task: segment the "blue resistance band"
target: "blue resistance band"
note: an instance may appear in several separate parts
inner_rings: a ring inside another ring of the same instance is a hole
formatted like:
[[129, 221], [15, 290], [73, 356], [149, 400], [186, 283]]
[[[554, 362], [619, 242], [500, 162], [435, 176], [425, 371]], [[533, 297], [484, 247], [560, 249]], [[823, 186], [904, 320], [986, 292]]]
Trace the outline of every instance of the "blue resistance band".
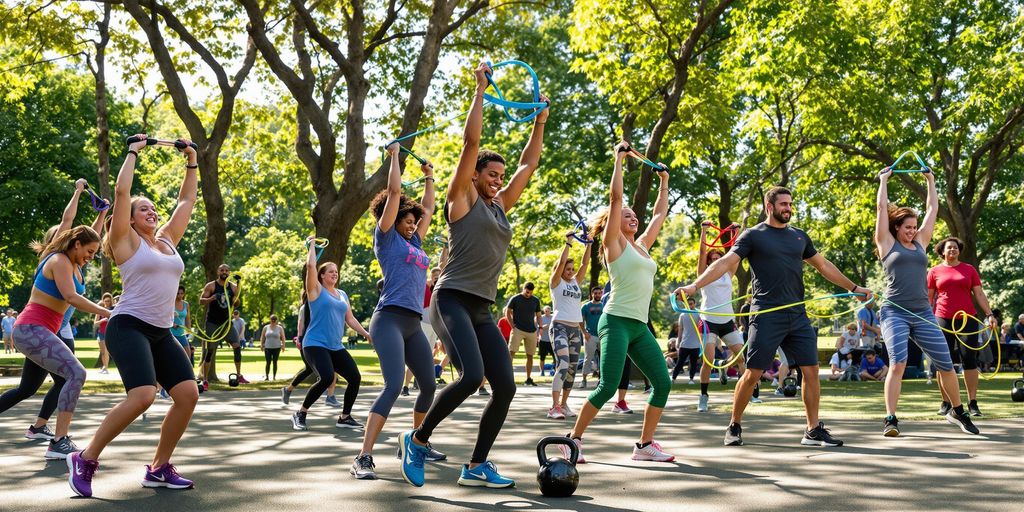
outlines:
[[578, 241], [584, 244], [589, 244], [593, 242], [587, 238], [588, 234], [588, 229], [584, 220], [580, 219], [576, 224], [572, 236], [574, 238]]
[[[892, 173], [926, 173], [931, 172], [931, 169], [926, 165], [921, 157], [914, 151], [910, 150], [902, 153], [889, 167]], [[897, 167], [899, 164], [908, 154], [913, 156], [919, 165], [919, 169], [898, 169]]]
[[[531, 76], [533, 102], [517, 102], [506, 99], [490, 73], [486, 75], [488, 82], [494, 90], [496, 96], [485, 93], [483, 99], [502, 108], [507, 118], [511, 121], [517, 123], [527, 122], [533, 119], [549, 106], [548, 102], [541, 101], [539, 81], [537, 74], [528, 64], [517, 60], [508, 60], [493, 64], [487, 63], [492, 70], [508, 66], [515, 66], [522, 67]], [[511, 114], [512, 109], [521, 110], [533, 110], [522, 117], [516, 117]]]
[[110, 208], [111, 204], [110, 202], [100, 197], [93, 192], [90, 187], [86, 183], [85, 189], [89, 194], [93, 209], [98, 212], [104, 211]]

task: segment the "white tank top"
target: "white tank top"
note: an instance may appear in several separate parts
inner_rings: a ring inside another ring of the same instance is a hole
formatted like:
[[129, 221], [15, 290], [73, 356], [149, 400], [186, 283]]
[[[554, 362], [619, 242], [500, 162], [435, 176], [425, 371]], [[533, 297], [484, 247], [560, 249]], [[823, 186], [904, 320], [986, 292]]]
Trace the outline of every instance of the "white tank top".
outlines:
[[701, 314], [701, 318], [706, 321], [717, 324], [723, 324], [733, 320], [732, 297], [732, 275], [728, 271], [715, 281], [701, 289], [702, 303], [701, 310], [717, 313], [729, 314], [727, 316], [711, 315]]
[[122, 281], [123, 290], [120, 300], [113, 310], [111, 317], [121, 314], [130, 315], [156, 327], [169, 328], [173, 325], [173, 320], [177, 290], [184, 268], [184, 264], [180, 256], [169, 241], [162, 239], [157, 239], [172, 249], [173, 255], [166, 255], [150, 247], [144, 239], [140, 239], [139, 249], [128, 260], [118, 266]]
[[582, 292], [575, 278], [567, 281], [559, 279], [559, 284], [551, 289], [551, 294], [554, 310], [553, 321], [565, 323], [579, 323], [583, 321], [581, 309], [581, 304]]

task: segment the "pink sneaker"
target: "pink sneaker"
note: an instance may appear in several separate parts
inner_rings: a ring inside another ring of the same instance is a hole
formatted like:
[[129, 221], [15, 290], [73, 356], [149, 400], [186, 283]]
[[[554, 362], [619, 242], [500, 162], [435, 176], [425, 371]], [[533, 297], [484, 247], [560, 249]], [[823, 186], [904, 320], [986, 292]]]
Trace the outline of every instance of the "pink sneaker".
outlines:
[[632, 414], [633, 412], [628, 406], [625, 400], [621, 400], [616, 402], [612, 411], [616, 413], [628, 414]]
[[238, 380], [239, 384], [248, 384], [251, 382], [244, 378], [245, 377], [240, 374], [239, 373]]
[[644, 448], [639, 448], [635, 443], [634, 446], [632, 456], [632, 460], [642, 461], [671, 462], [675, 460], [674, 456], [665, 452], [657, 441], [653, 441]]
[[[578, 464], [585, 464], [586, 460], [583, 455], [582, 442], [580, 439], [572, 439], [575, 443], [579, 452], [578, 458], [576, 462]], [[559, 444], [558, 447], [561, 452], [563, 457], [567, 460], [571, 460], [571, 449], [567, 446], [563, 444]]]
[[566, 417], [565, 415], [558, 406], [554, 406], [548, 410], [547, 414], [547, 418], [552, 419], [564, 420]]

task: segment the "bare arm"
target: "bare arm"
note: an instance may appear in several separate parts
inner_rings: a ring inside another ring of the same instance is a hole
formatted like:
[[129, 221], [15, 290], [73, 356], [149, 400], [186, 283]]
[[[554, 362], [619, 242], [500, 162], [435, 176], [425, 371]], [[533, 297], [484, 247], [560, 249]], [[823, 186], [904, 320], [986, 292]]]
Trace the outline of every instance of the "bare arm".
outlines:
[[119, 172], [115, 183], [114, 200], [111, 215], [111, 222], [107, 236], [110, 237], [110, 244], [114, 257], [114, 263], [119, 265], [131, 257], [138, 248], [139, 238], [130, 225], [131, 207], [131, 190], [137, 158], [136, 153], [143, 151], [146, 146], [146, 134], [136, 134], [139, 141], [129, 145], [129, 151]]
[[212, 281], [204, 287], [203, 292], [200, 297], [200, 304], [204, 306], [209, 304], [215, 300], [214, 293], [215, 288]]
[[71, 228], [77, 215], [77, 210], [81, 195], [87, 182], [83, 179], [78, 179], [75, 183], [75, 188], [71, 199], [70, 199], [63, 212], [62, 217], [55, 235]]
[[104, 226], [104, 222], [106, 218], [109, 208], [103, 210], [99, 212], [96, 218], [92, 224], [91, 223], [91, 228], [98, 234], [102, 237]]
[[[575, 277], [577, 283], [583, 282], [587, 274], [589, 262], [591, 255], [591, 246], [588, 244], [583, 244], [584, 251], [577, 271]], [[591, 240], [589, 234], [586, 238], [588, 241]]]
[[738, 255], [730, 251], [729, 253], [715, 261], [691, 284], [680, 288], [676, 290], [676, 294], [695, 295], [697, 291], [716, 280], [731, 269], [735, 269], [741, 259]]
[[168, 222], [157, 231], [157, 238], [163, 237], [169, 239], [173, 245], [177, 245], [183, 236], [197, 200], [198, 185], [197, 166], [197, 151], [191, 147], [191, 141], [184, 139], [179, 139], [187, 145], [182, 151], [187, 159], [185, 176], [181, 185], [175, 209]]
[[463, 145], [455, 172], [449, 182], [447, 202], [448, 206], [448, 222], [455, 222], [467, 214], [478, 197], [473, 181], [476, 170], [477, 157], [479, 152], [483, 119], [483, 95], [488, 85], [486, 75], [492, 72], [486, 63], [481, 63], [475, 71], [476, 84], [475, 95], [470, 107], [464, 128]]
[[978, 285], [973, 287], [972, 290], [974, 297], [981, 309], [985, 313], [989, 325], [995, 325], [991, 307], [982, 286]]
[[558, 260], [556, 262], [549, 280], [549, 288], [554, 289], [562, 280], [561, 276], [566, 264], [571, 247], [571, 242], [572, 238], [570, 234], [566, 236], [566, 241]]
[[923, 247], [927, 247], [933, 235], [937, 217], [938, 209], [938, 199], [935, 182], [935, 178], [933, 173], [929, 171], [924, 174], [927, 184], [926, 212], [917, 235], [917, 240]]
[[304, 284], [308, 302], [312, 302], [317, 299], [321, 290], [321, 286], [317, 278], [315, 237], [311, 236], [307, 238], [308, 248], [308, 253], [305, 268], [306, 271], [305, 284]]
[[698, 258], [698, 265], [697, 274], [700, 275], [706, 270], [707, 266], [706, 259], [707, 261], [707, 250], [706, 239], [707, 229], [710, 225], [710, 221], [703, 221], [701, 224], [699, 249]]
[[81, 311], [98, 315], [102, 317], [110, 317], [110, 311], [94, 303], [78, 293], [73, 282], [74, 270], [73, 266], [68, 258], [63, 255], [51, 259], [47, 264], [50, 268], [55, 284], [67, 303]]
[[513, 321], [513, 316], [511, 308], [507, 305], [504, 309], [504, 315], [507, 321], [511, 326]]
[[893, 247], [895, 241], [889, 230], [887, 186], [887, 181], [892, 174], [890, 168], [886, 167], [882, 171], [879, 176], [880, 181], [876, 199], [876, 219], [873, 239], [880, 259], [885, 257]]
[[423, 196], [421, 200], [421, 204], [424, 210], [423, 215], [417, 227], [417, 232], [422, 243], [429, 230], [435, 208], [435, 193], [434, 186], [433, 165], [429, 162], [421, 165], [421, 171], [425, 178], [425, 187]]
[[387, 149], [390, 157], [390, 165], [387, 186], [387, 195], [383, 212], [377, 223], [377, 227], [382, 233], [387, 233], [394, 227], [399, 208], [402, 189], [399, 155], [400, 147], [399, 143], [396, 142], [389, 145]]
[[[520, 159], [517, 169], [507, 185], [497, 194], [497, 198], [506, 212], [510, 211], [515, 205], [533, 174], [539, 166], [543, 143], [544, 126], [549, 114], [549, 108], [545, 108], [536, 116], [532, 132]], [[541, 101], [548, 102], [547, 97], [541, 96]]]
[[186, 324], [185, 327], [191, 326], [191, 307], [187, 304], [189, 303], [185, 302], [186, 308], [186, 316], [185, 320]]
[[624, 249], [624, 241], [621, 236], [621, 214], [623, 206], [623, 164], [629, 144], [621, 141], [614, 149], [615, 157], [614, 167], [609, 189], [609, 208], [608, 219], [604, 229], [602, 241], [604, 248], [605, 258], [608, 263], [615, 261], [621, 254]]
[[357, 332], [357, 334], [361, 335], [372, 343], [372, 340], [368, 332], [356, 319], [352, 311], [352, 308], [348, 308], [346, 312], [346, 316], [345, 321], [348, 326]]
[[805, 261], [816, 269], [821, 275], [834, 284], [853, 293], [863, 293], [865, 296], [859, 296], [857, 300], [865, 301], [871, 298], [872, 294], [871, 290], [857, 285], [843, 274], [834, 264], [829, 261], [820, 253], [816, 253], [815, 255]]
[[639, 239], [644, 246], [649, 250], [654, 244], [667, 217], [668, 211], [668, 184], [669, 176], [666, 171], [658, 171], [658, 175], [660, 179], [658, 193], [658, 197], [654, 209], [654, 214], [649, 223], [646, 229]]

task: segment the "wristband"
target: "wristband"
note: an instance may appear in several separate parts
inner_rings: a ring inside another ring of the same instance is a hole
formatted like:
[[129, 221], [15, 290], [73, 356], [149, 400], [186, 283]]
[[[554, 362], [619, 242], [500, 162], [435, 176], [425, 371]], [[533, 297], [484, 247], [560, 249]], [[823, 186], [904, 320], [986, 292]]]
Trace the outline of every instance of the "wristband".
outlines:
[[134, 155], [136, 158], [137, 159], [139, 158], [139, 154], [137, 151], [133, 150], [129, 150], [128, 153]]
[[198, 164], [192, 165], [186, 164], [186, 168], [189, 169], [198, 169]]
[[851, 293], [856, 293], [856, 289], [860, 287], [857, 285], [854, 286], [854, 287], [848, 290]]

